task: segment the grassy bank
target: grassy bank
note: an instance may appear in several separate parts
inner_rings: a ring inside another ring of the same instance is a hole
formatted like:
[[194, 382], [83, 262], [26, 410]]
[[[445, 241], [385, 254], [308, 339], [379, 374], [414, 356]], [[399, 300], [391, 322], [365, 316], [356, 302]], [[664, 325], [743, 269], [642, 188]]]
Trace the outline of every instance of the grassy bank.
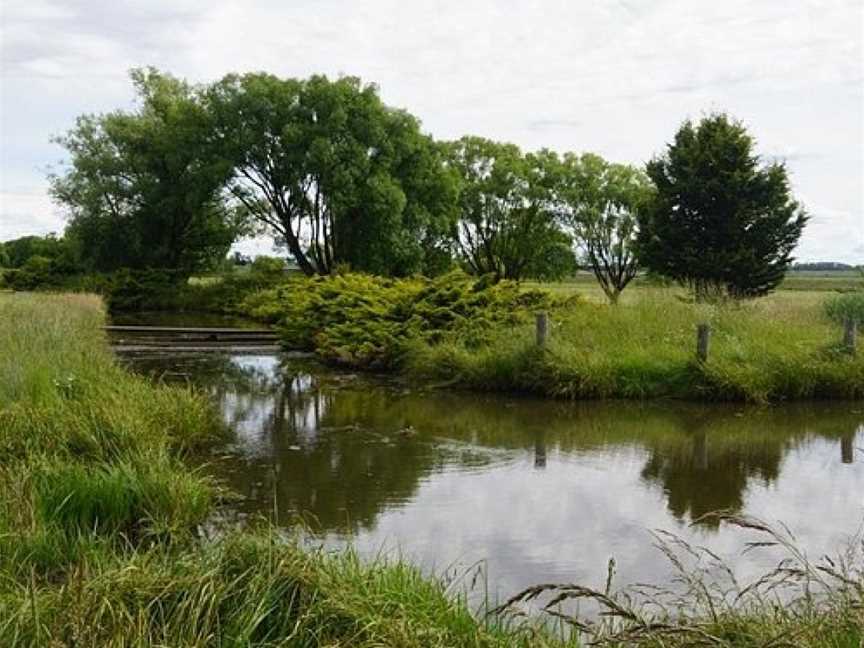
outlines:
[[[698, 305], [682, 301], [678, 292], [659, 289], [641, 289], [617, 307], [591, 302], [551, 311], [552, 333], [545, 349], [536, 348], [531, 323], [498, 332], [490, 343], [480, 348], [463, 344], [457, 339], [440, 344], [413, 344], [406, 355], [406, 366], [409, 373], [429, 379], [453, 381], [470, 388], [525, 392], [567, 398], [668, 398], [765, 402], [827, 398], [850, 399], [864, 397], [864, 358], [849, 356], [841, 345], [842, 329], [825, 316], [821, 294], [785, 292], [745, 304]], [[712, 333], [708, 362], [700, 363], [695, 359], [696, 330], [700, 323], [709, 323]]]
[[184, 456], [215, 443], [222, 428], [205, 398], [187, 390], [151, 384], [124, 372], [114, 362], [99, 327], [103, 320], [102, 304], [93, 296], [0, 295], [0, 646], [321, 646], [495, 646], [542, 645], [546, 640], [525, 628], [510, 630], [476, 621], [465, 604], [445, 594], [444, 585], [421, 577], [417, 570], [401, 563], [364, 565], [354, 555], [304, 551], [263, 528], [206, 542], [201, 535], [219, 497], [218, 486], [184, 464]]
[[[554, 617], [552, 622], [582, 628], [586, 636], [608, 646], [685, 646], [697, 643], [720, 646], [858, 646], [864, 636], [864, 573], [858, 544], [834, 562], [810, 563], [795, 553], [794, 545], [769, 530], [767, 540], [789, 550], [792, 559], [752, 588], [742, 582], [728, 588], [714, 582], [712, 565], [687, 566], [688, 551], [669, 543], [669, 558], [677, 551], [684, 589], [665, 598], [656, 593], [653, 604], [639, 603], [630, 591], [594, 590], [567, 584], [542, 586], [516, 596], [493, 615], [476, 615], [441, 582], [422, 576], [414, 567], [398, 562], [365, 563], [352, 553], [304, 549], [263, 525], [208, 540], [205, 530], [220, 494], [218, 485], [188, 468], [184, 458], [219, 441], [220, 425], [204, 398], [188, 390], [150, 384], [121, 370], [114, 362], [98, 327], [104, 321], [100, 302], [89, 296], [0, 295], [0, 646], [254, 646], [561, 647], [577, 643], [554, 635], [521, 615], [523, 601], [534, 597], [534, 610], [554, 601], [582, 600], [610, 613], [596, 621]], [[786, 593], [783, 606], [772, 595], [780, 580]]]
[[[491, 288], [457, 273], [436, 279], [385, 280], [355, 275], [331, 278], [297, 279], [282, 287], [253, 295], [246, 303], [249, 314], [277, 324], [287, 348], [314, 350], [324, 361], [356, 368], [397, 370], [416, 379], [480, 390], [516, 392], [563, 398], [665, 398], [759, 402], [811, 399], [855, 399], [864, 397], [864, 352], [852, 357], [842, 345], [842, 328], [826, 314], [825, 304], [831, 292], [782, 291], [758, 300], [712, 305], [692, 303], [681, 290], [642, 286], [625, 292], [620, 305], [611, 307], [590, 291], [559, 288], [553, 293], [544, 286], [517, 287], [506, 282]], [[551, 337], [543, 350], [535, 345], [534, 312], [547, 310], [552, 322]], [[696, 328], [705, 322], [713, 329], [708, 362], [696, 362]]]

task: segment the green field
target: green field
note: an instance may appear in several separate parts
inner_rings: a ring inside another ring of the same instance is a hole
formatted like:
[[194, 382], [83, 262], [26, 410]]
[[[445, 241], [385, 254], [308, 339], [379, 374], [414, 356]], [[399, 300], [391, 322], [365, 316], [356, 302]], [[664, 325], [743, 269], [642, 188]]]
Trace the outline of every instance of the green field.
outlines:
[[[864, 289], [864, 277], [859, 271], [789, 271], [777, 290], [783, 291], [828, 292], [844, 292]], [[541, 287], [559, 294], [565, 294], [576, 292], [599, 299], [606, 300], [592, 273], [581, 272], [566, 280], [558, 282], [545, 282], [527, 281], [523, 283], [529, 287]], [[645, 277], [641, 276], [636, 278], [624, 292], [624, 296], [632, 295], [634, 291], [653, 286]]]

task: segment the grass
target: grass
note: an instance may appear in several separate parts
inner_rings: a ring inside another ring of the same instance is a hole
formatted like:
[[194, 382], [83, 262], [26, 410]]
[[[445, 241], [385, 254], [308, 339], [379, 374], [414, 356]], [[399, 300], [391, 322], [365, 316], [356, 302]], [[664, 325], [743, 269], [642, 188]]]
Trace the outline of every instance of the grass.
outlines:
[[441, 587], [405, 564], [365, 564], [351, 552], [336, 554], [300, 549], [288, 543], [274, 544], [270, 532], [224, 538], [191, 551], [176, 553], [161, 548], [129, 555], [122, 563], [86, 561], [59, 587], [35, 589], [23, 582], [15, 593], [0, 598], [0, 640], [5, 645], [48, 645], [49, 641], [99, 646], [321, 646], [492, 647], [543, 645], [552, 640], [535, 633], [540, 642], [534, 644], [527, 626], [508, 630], [477, 622], [462, 601], [445, 596]]
[[[715, 586], [710, 569], [688, 566], [670, 550], [665, 555], [680, 571], [685, 588], [674, 595], [655, 590], [647, 600], [637, 601], [631, 591], [597, 591], [571, 584], [542, 586], [516, 596], [494, 613], [474, 614], [456, 585], [425, 576], [409, 564], [382, 559], [366, 562], [350, 551], [334, 553], [303, 546], [266, 525], [219, 533], [208, 539], [219, 486], [184, 463], [187, 456], [218, 441], [221, 428], [205, 398], [189, 390], [155, 385], [123, 372], [114, 362], [99, 326], [103, 320], [101, 303], [90, 296], [0, 295], [0, 527], [0, 646], [128, 646], [215, 647], [256, 646], [554, 648], [577, 645], [581, 635], [602, 645], [683, 646], [699, 643], [721, 646], [858, 646], [862, 638], [862, 571], [859, 553], [830, 563], [785, 562], [742, 597]], [[601, 624], [579, 618], [548, 600], [563, 596], [558, 603], [574, 598], [591, 599], [608, 612]], [[549, 624], [537, 617], [526, 620], [518, 606], [535, 591], [555, 617]], [[772, 582], [808, 583], [806, 593], [782, 604], [770, 596]], [[518, 353], [508, 367], [506, 359], [493, 361], [509, 371], [522, 370]], [[578, 629], [568, 637], [552, 631], [563, 623]], [[782, 535], [768, 537], [802, 558]]]
[[114, 361], [100, 326], [105, 318], [100, 300], [84, 295], [38, 295], [0, 294], [0, 646], [349, 646], [484, 647], [562, 645], [559, 640], [529, 624], [509, 625], [497, 619], [478, 620], [463, 599], [447, 593], [445, 584], [398, 560], [363, 563], [351, 552], [335, 554], [305, 548], [267, 527], [222, 533], [215, 541], [206, 538], [221, 489], [202, 473], [190, 469], [183, 459], [219, 440], [222, 425], [205, 397], [186, 389], [153, 384], [124, 372]]
[[[859, 270], [831, 271], [812, 271], [790, 270], [778, 287], [778, 291], [831, 292], [845, 292], [861, 290], [862, 282], [862, 276]], [[603, 296], [594, 277], [590, 272], [582, 271], [564, 281], [551, 283], [525, 282], [526, 284], [566, 293], [577, 291], [584, 291], [595, 292], [599, 298]], [[653, 283], [644, 276], [638, 276], [626, 291], [631, 292], [635, 289], [655, 287], [657, 283]]]
[[[580, 303], [550, 312], [553, 327], [546, 349], [537, 349], [531, 323], [499, 331], [490, 344], [474, 347], [453, 339], [437, 344], [415, 343], [407, 355], [407, 372], [420, 378], [445, 381], [474, 389], [525, 392], [563, 398], [669, 398], [766, 402], [826, 398], [851, 399], [864, 397], [864, 354], [848, 355], [842, 345], [843, 329], [824, 314], [825, 292], [781, 291], [761, 299], [740, 304], [709, 305], [689, 303], [679, 290], [640, 286], [624, 292], [620, 305], [611, 307], [600, 299], [599, 291], [589, 286], [574, 291], [586, 298]], [[708, 361], [702, 365], [695, 358], [696, 327], [701, 323], [711, 324], [712, 336]]]
[[[827, 648], [854, 648], [864, 644], [864, 543], [859, 533], [838, 556], [811, 560], [800, 549], [790, 530], [771, 526], [758, 519], [725, 513], [711, 514], [723, 523], [753, 534], [744, 551], [772, 549], [779, 551], [782, 557], [775, 568], [751, 581], [741, 583], [731, 566], [708, 548], [692, 545], [672, 533], [655, 533], [656, 547], [673, 569], [675, 575], [669, 585], [660, 587], [643, 584], [614, 589], [614, 563], [610, 562], [605, 587], [601, 590], [570, 583], [537, 585], [515, 595], [496, 610], [499, 614], [517, 612], [526, 602], [538, 602], [543, 612], [570, 625], [593, 645], [616, 646], [817, 646]], [[580, 602], [594, 612], [593, 618], [562, 610], [563, 605]]]

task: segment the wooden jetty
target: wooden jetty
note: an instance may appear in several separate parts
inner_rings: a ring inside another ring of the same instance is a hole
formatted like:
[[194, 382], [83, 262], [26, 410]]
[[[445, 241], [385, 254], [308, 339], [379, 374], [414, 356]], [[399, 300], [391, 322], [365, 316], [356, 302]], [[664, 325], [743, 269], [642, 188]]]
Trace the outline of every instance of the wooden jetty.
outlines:
[[215, 328], [108, 325], [102, 328], [109, 333], [113, 347], [119, 351], [156, 351], [187, 352], [215, 351], [228, 352], [271, 352], [279, 349], [277, 333], [269, 329]]

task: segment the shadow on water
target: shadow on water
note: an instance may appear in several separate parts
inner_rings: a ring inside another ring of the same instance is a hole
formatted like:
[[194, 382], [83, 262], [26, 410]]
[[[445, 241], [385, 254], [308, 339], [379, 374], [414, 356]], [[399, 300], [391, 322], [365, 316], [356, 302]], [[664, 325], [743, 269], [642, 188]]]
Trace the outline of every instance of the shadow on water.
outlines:
[[[167, 381], [188, 382], [208, 390], [233, 431], [232, 445], [222, 458], [210, 460], [210, 468], [245, 498], [237, 508], [245, 514], [263, 512], [287, 527], [302, 516], [327, 544], [350, 541], [363, 551], [394, 546], [422, 564], [439, 568], [486, 559], [493, 590], [508, 592], [543, 580], [601, 580], [608, 557], [615, 556], [624, 580], [650, 580], [663, 574], [646, 530], [663, 527], [728, 554], [740, 547], [740, 539], [700, 517], [713, 510], [728, 509], [788, 523], [808, 550], [824, 552], [856, 528], [864, 513], [864, 405], [808, 403], [770, 408], [669, 403], [565, 403], [485, 395], [413, 390], [393, 381], [330, 372], [306, 361], [278, 356], [228, 356], [199, 354], [186, 356], [143, 355], [124, 359], [136, 370]], [[739, 564], [759, 569], [758, 558], [746, 558]]]

